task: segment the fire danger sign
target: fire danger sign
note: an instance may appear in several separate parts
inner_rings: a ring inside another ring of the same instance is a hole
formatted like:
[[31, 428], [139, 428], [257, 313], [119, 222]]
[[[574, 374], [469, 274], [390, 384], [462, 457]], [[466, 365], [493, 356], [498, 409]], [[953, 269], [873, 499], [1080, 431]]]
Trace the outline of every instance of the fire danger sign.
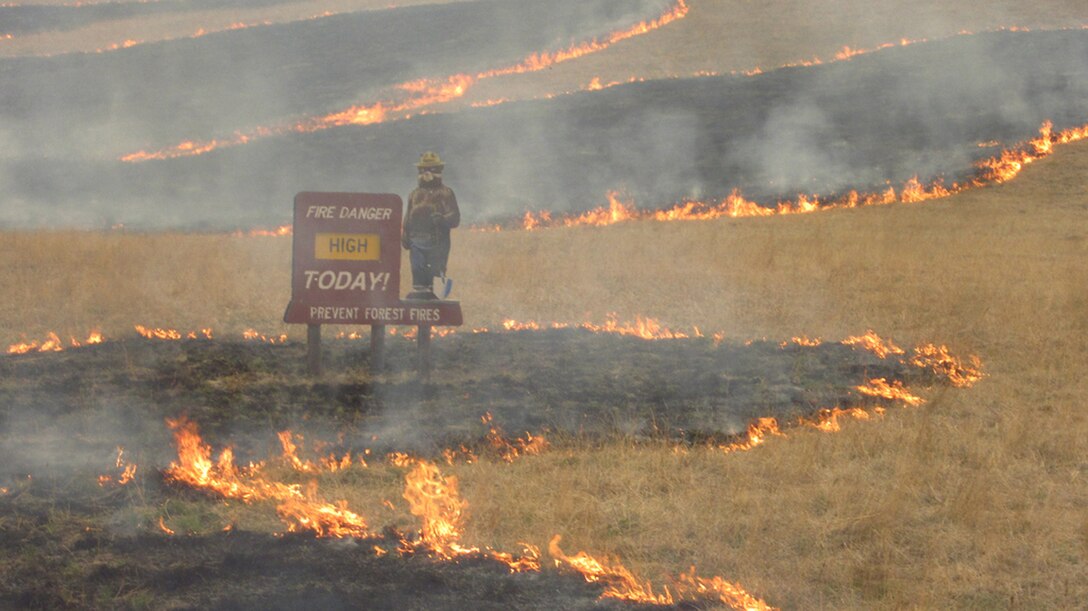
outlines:
[[462, 325], [460, 303], [447, 301], [401, 301], [400, 292], [402, 199], [394, 194], [303, 192], [297, 195], [294, 203], [292, 297], [284, 316], [285, 322], [299, 324]]

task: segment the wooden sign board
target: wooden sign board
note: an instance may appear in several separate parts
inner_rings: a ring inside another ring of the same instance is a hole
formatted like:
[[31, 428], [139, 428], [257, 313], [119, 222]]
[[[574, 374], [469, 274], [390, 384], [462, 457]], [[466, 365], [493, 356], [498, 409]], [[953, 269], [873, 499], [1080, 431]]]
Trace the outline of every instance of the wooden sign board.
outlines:
[[303, 192], [297, 195], [294, 202], [292, 296], [284, 315], [284, 322], [308, 325], [308, 368], [313, 375], [321, 372], [320, 326], [326, 324], [348, 324], [371, 325], [371, 366], [382, 369], [385, 325], [409, 325], [418, 327], [419, 371], [424, 380], [429, 376], [431, 326], [461, 326], [463, 318], [459, 302], [440, 300], [402, 300], [400, 296], [401, 240], [403, 205], [401, 198], [394, 194]]
[[294, 207], [292, 283], [292, 297], [284, 316], [284, 322], [310, 325], [333, 324], [458, 326], [464, 323], [459, 301], [402, 301], [400, 295], [402, 199], [396, 194], [302, 192], [296, 195]]

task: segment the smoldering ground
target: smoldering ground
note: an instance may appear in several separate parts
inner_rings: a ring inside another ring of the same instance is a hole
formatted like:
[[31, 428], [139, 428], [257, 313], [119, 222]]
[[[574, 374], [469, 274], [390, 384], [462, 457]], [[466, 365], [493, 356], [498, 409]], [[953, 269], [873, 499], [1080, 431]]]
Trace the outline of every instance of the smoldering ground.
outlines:
[[[20, 455], [31, 464], [62, 464], [74, 454], [54, 451], [58, 438], [46, 433], [61, 431], [92, 444], [100, 458], [127, 438], [149, 438], [148, 448], [167, 446], [167, 454], [151, 456], [163, 465], [171, 450], [163, 419], [187, 413], [216, 442], [230, 441], [241, 455], [264, 456], [276, 430], [298, 427], [328, 437], [341, 432], [343, 449], [412, 452], [435, 457], [448, 447], [479, 445], [489, 432], [480, 417], [488, 413], [512, 436], [524, 432], [565, 436], [662, 438], [681, 442], [728, 438], [744, 431], [751, 419], [770, 416], [786, 422], [813, 415], [818, 409], [872, 403], [854, 389], [874, 378], [930, 383], [924, 372], [894, 357], [880, 358], [865, 351], [836, 343], [808, 346], [763, 342], [741, 345], [704, 338], [651, 340], [572, 329], [537, 332], [468, 333], [435, 339], [434, 358], [440, 368], [430, 383], [420, 383], [415, 375], [415, 342], [389, 337], [388, 371], [374, 378], [368, 374], [366, 341], [328, 341], [327, 369], [349, 377], [315, 379], [305, 374], [305, 345], [205, 340], [174, 341], [129, 339], [57, 353], [10, 356], [3, 360], [4, 445], [16, 464]], [[90, 462], [85, 452], [78, 462]]]
[[[1000, 152], [991, 142], [1010, 144], [1033, 137], [1043, 122], [1052, 119], [1058, 128], [1080, 125], [1088, 115], [1087, 31], [989, 33], [894, 48], [826, 65], [785, 69], [753, 77], [731, 76], [639, 83], [548, 100], [522, 102], [380, 124], [274, 137], [191, 157], [131, 164], [69, 149], [60, 156], [31, 156], [30, 138], [17, 138], [1, 161], [7, 187], [2, 220], [10, 225], [99, 225], [122, 221], [132, 226], [222, 228], [287, 223], [292, 196], [301, 190], [404, 192], [414, 184], [412, 162], [422, 150], [437, 149], [448, 162], [445, 181], [457, 190], [467, 222], [512, 219], [529, 210], [577, 211], [601, 205], [608, 190], [626, 190], [640, 206], [666, 205], [688, 197], [716, 198], [739, 188], [748, 198], [770, 203], [802, 193], [833, 195], [849, 189], [880, 190], [917, 176], [924, 182], [943, 177], [948, 183], [970, 177], [973, 162]], [[203, 100], [177, 121], [137, 121], [135, 139], [174, 131], [196, 114], [225, 118], [240, 111], [204, 91]], [[315, 86], [278, 91], [277, 102], [254, 107], [254, 117], [312, 108], [312, 92], [326, 92], [325, 80], [316, 79]], [[390, 64], [373, 63], [378, 72], [434, 76], [425, 54], [405, 53]], [[157, 112], [125, 103], [110, 107], [116, 116]], [[445, 66], [454, 71], [474, 63], [463, 55]], [[185, 42], [200, 50], [203, 39]]]
[[111, 20], [190, 12], [219, 8], [227, 5], [238, 8], [260, 7], [286, 3], [292, 0], [231, 0], [227, 3], [220, 0], [159, 0], [154, 2], [118, 2], [55, 4], [21, 4], [13, 3], [0, 6], [0, 34], [24, 35], [33, 33], [63, 31]]
[[[414, 373], [415, 343], [389, 337], [386, 372], [367, 375], [365, 342], [342, 340], [325, 343], [327, 375], [316, 379], [304, 373], [306, 345], [210, 340], [161, 341], [132, 338], [58, 352], [0, 358], [0, 488], [0, 544], [4, 549], [6, 579], [0, 589], [0, 602], [20, 606], [168, 603], [181, 608], [290, 608], [318, 603], [324, 608], [414, 608], [556, 608], [600, 608], [600, 585], [586, 584], [581, 576], [550, 572], [511, 575], [507, 566], [480, 557], [445, 564], [424, 557], [374, 556], [373, 545], [387, 540], [314, 541], [309, 536], [277, 538], [245, 532], [196, 532], [166, 539], [155, 526], [159, 508], [172, 508], [175, 527], [214, 519], [202, 493], [164, 481], [159, 471], [176, 458], [164, 419], [184, 413], [200, 425], [205, 440], [214, 448], [233, 447], [238, 464], [279, 455], [275, 432], [289, 429], [311, 440], [329, 439], [322, 451], [378, 456], [399, 450], [437, 459], [445, 448], [487, 456], [489, 425], [480, 420], [488, 412], [510, 438], [531, 432], [561, 447], [566, 441], [623, 437], [678, 444], [731, 443], [752, 416], [776, 416], [784, 423], [824, 407], [881, 403], [855, 393], [853, 386], [878, 376], [923, 385], [942, 384], [920, 369], [841, 344], [717, 343], [709, 338], [651, 340], [571, 329], [499, 333], [463, 333], [434, 340], [436, 371], [430, 384], [420, 384]], [[137, 481], [125, 486], [98, 486], [96, 474], [113, 473], [116, 446], [140, 469]]]
[[135, 46], [107, 53], [11, 58], [0, 61], [0, 140], [9, 144], [7, 153], [62, 161], [116, 158], [137, 149], [169, 146], [184, 140], [208, 140], [272, 123], [293, 123], [304, 117], [332, 113], [374, 98], [397, 83], [512, 64], [541, 49], [560, 48], [607, 33], [619, 24], [630, 25], [661, 10], [665, 0], [593, 0], [589, 2], [558, 1], [545, 4], [523, 0], [483, 0], [358, 13], [208, 34], [203, 36]]

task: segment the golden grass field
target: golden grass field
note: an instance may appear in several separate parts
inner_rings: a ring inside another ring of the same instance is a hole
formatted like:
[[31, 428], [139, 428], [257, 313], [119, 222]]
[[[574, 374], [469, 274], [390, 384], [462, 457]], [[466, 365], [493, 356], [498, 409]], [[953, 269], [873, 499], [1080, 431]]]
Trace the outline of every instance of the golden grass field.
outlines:
[[[1030, 165], [1015, 181], [931, 202], [781, 217], [673, 223], [631, 222], [609, 227], [487, 233], [458, 229], [450, 266], [469, 326], [498, 326], [503, 319], [573, 322], [651, 316], [672, 327], [722, 331], [730, 338], [817, 336], [835, 340], [870, 329], [903, 345], [932, 341], [982, 358], [988, 377], [971, 389], [931, 390], [923, 407], [895, 409], [876, 421], [849, 423], [837, 434], [798, 429], [750, 452], [734, 454], [629, 443], [565, 447], [508, 465], [488, 462], [452, 468], [470, 505], [466, 543], [516, 550], [519, 540], [543, 546], [556, 532], [564, 535], [564, 549], [616, 554], [640, 575], [654, 579], [695, 565], [702, 575], [721, 575], [777, 606], [788, 608], [1084, 608], [1088, 590], [1088, 384], [1083, 375], [1088, 349], [1088, 142], [1059, 147], [1054, 155]], [[0, 234], [0, 340], [39, 339], [48, 331], [80, 337], [97, 327], [109, 338], [131, 336], [134, 323], [187, 330], [212, 327], [218, 337], [238, 337], [245, 328], [303, 339], [304, 331], [279, 323], [289, 297], [290, 239], [208, 235], [57, 232]], [[632, 50], [659, 43], [748, 68], [750, 58], [766, 65], [902, 36], [924, 35], [938, 3], [889, 2], [860, 22], [833, 10], [844, 3], [692, 2], [692, 14], [673, 29], [632, 41]], [[1079, 2], [1027, 4], [971, 2], [940, 10], [957, 29], [1003, 25], [986, 21], [1006, 9], [1045, 26], [1088, 15]], [[400, 481], [384, 481], [354, 492], [350, 481], [328, 492], [360, 503], [375, 522], [400, 519], [373, 501], [398, 496]], [[672, 39], [724, 21], [740, 7], [744, 22], [723, 44], [764, 50], [739, 60], [722, 56], [710, 31], [696, 44]], [[592, 70], [596, 61], [619, 73], [618, 47], [556, 71], [533, 86], [562, 88], [563, 71]], [[869, 40], [844, 39], [877, 20]], [[829, 27], [813, 21], [816, 4]]]

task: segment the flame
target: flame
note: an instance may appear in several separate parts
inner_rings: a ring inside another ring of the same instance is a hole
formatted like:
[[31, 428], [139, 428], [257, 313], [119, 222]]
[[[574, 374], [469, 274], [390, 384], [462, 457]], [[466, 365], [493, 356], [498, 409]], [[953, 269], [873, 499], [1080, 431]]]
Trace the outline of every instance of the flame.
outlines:
[[764, 443], [769, 436], [785, 436], [780, 430], [776, 417], [761, 417], [753, 420], [749, 423], [746, 432], [741, 440], [728, 445], [719, 446], [720, 449], [727, 453], [742, 451], [746, 451]]
[[130, 464], [125, 461], [124, 456], [124, 447], [118, 446], [116, 450], [117, 452], [115, 463], [116, 468], [120, 470], [115, 480], [113, 475], [100, 475], [97, 483], [101, 486], [105, 486], [115, 482], [119, 487], [127, 484], [135, 478], [137, 467], [135, 463]]
[[[65, 350], [65, 344], [55, 332], [50, 331], [42, 341], [24, 341], [9, 345], [7, 349], [7, 354], [26, 354], [32, 352], [57, 352]], [[68, 346], [72, 348], [102, 343], [103, 337], [100, 331], [92, 330], [86, 339], [82, 341], [70, 336]]]
[[681, 574], [677, 579], [678, 594], [683, 598], [703, 598], [714, 597], [720, 602], [734, 609], [742, 609], [746, 611], [762, 611], [776, 609], [764, 601], [748, 593], [738, 584], [728, 582], [718, 576], [707, 578], [698, 577], [694, 566], [692, 566], [689, 574]]
[[481, 419], [483, 423], [489, 427], [489, 431], [487, 435], [487, 441], [492, 449], [496, 452], [503, 461], [510, 463], [520, 456], [525, 455], [540, 455], [548, 446], [548, 441], [542, 436], [533, 436], [530, 432], [525, 432], [525, 437], [521, 437], [511, 440], [506, 437], [499, 426], [494, 424], [492, 415], [489, 411]]
[[889, 354], [902, 355], [905, 353], [903, 349], [894, 344], [891, 340], [884, 340], [871, 329], [861, 336], [851, 336], [841, 341], [842, 344], [852, 346], [860, 346], [864, 349], [872, 352], [882, 359], [886, 358]]
[[562, 537], [557, 534], [550, 540], [548, 548], [550, 554], [554, 559], [557, 567], [565, 566], [579, 572], [588, 582], [605, 584], [605, 589], [600, 598], [610, 598], [633, 602], [663, 605], [670, 605], [675, 602], [667, 588], [663, 594], [654, 594], [651, 584], [638, 578], [629, 570], [617, 561], [600, 560], [589, 555], [583, 551], [571, 556], [566, 555], [559, 546]]
[[112, 51], [122, 49], [126, 49], [143, 43], [144, 41], [132, 39], [127, 39], [122, 42], [118, 43], [114, 43], [110, 45], [104, 49], [99, 50], [98, 52], [107, 51]]
[[167, 419], [167, 425], [173, 430], [178, 451], [178, 461], [171, 463], [165, 474], [169, 480], [215, 493], [226, 498], [241, 500], [246, 503], [262, 500], [278, 501], [277, 512], [289, 532], [311, 532], [320, 537], [365, 537], [368, 533], [367, 523], [363, 517], [347, 509], [345, 502], [329, 503], [318, 497], [316, 482], [311, 482], [304, 493], [300, 486], [267, 480], [260, 475], [262, 464], [252, 464], [244, 468], [235, 467], [231, 448], [224, 449], [214, 464], [211, 459], [211, 449], [200, 437], [196, 424], [182, 417], [176, 419]]
[[134, 327], [138, 334], [147, 339], [170, 340], [193, 339], [203, 338], [204, 339], [213, 339], [212, 328], [202, 328], [199, 332], [195, 331], [191, 331], [184, 333], [174, 329], [156, 328], [150, 328], [139, 325], [135, 325]]
[[460, 545], [459, 541], [463, 533], [463, 520], [467, 504], [459, 495], [456, 476], [451, 475], [444, 478], [435, 464], [421, 459], [406, 476], [404, 498], [409, 502], [411, 513], [422, 520], [421, 541], [439, 557], [448, 559], [460, 555], [479, 552], [479, 548], [466, 548]]
[[[353, 462], [359, 464], [363, 468], [369, 467], [364, 458], [357, 455], [353, 461], [352, 454], [349, 452], [338, 458], [332, 453], [319, 459], [317, 463], [309, 460], [301, 460], [297, 454], [298, 447], [294, 442], [295, 435], [288, 430], [277, 433], [283, 450], [281, 459], [295, 470], [306, 473], [329, 472], [336, 472], [348, 469], [352, 466]], [[297, 436], [300, 442], [303, 437]]]
[[400, 548], [402, 552], [409, 553], [425, 549], [442, 559], [451, 560], [467, 556], [485, 556], [506, 564], [511, 572], [540, 571], [539, 548], [522, 542], [523, 554], [519, 556], [506, 552], [463, 546], [460, 542], [463, 532], [468, 503], [460, 497], [457, 478], [453, 475], [443, 476], [435, 463], [424, 460], [416, 460], [413, 468], [406, 476], [403, 496], [409, 503], [411, 513], [421, 519], [419, 542], [414, 544], [402, 538]]
[[[837, 432], [841, 430], [841, 426], [838, 420], [839, 416], [848, 416], [858, 420], [869, 420], [871, 417], [871, 413], [863, 408], [857, 407], [844, 409], [839, 407], [820, 409], [814, 418], [802, 419], [801, 423], [824, 432]], [[879, 414], [883, 413], [883, 408], [875, 407], [872, 412]]]
[[278, 336], [269, 337], [262, 334], [251, 328], [250, 328], [243, 331], [243, 339], [247, 341], [259, 341], [264, 343], [277, 344], [282, 344], [286, 343], [288, 337], [287, 334], [282, 334]]
[[946, 377], [953, 386], [965, 388], [972, 386], [983, 377], [981, 360], [973, 355], [968, 359], [970, 363], [965, 365], [960, 359], [950, 354], [945, 344], [938, 347], [932, 344], [926, 344], [915, 348], [910, 361], [913, 365], [930, 370], [937, 375]]
[[820, 211], [884, 205], [916, 203], [950, 196], [972, 188], [980, 188], [1005, 182], [1015, 177], [1027, 164], [1051, 154], [1055, 145], [1078, 141], [1088, 137], [1088, 124], [1054, 133], [1052, 123], [1048, 120], [1040, 127], [1040, 136], [1003, 151], [1000, 155], [975, 163], [975, 176], [964, 182], [946, 185], [940, 177], [924, 185], [916, 175], [907, 180], [897, 189], [890, 185], [882, 191], [865, 193], [854, 190], [836, 198], [800, 194], [793, 200], [780, 201], [774, 204], [762, 204], [746, 199], [737, 188], [721, 201], [684, 201], [663, 209], [639, 209], [631, 201], [621, 202], [616, 191], [607, 192], [608, 205], [573, 215], [556, 215], [548, 211], [525, 212], [518, 227], [528, 231], [553, 227], [606, 226], [629, 220], [688, 221], [814, 213]]
[[284, 224], [271, 229], [254, 228], [247, 231], [235, 231], [230, 235], [233, 237], [288, 237], [293, 235], [293, 224]]
[[364, 537], [368, 535], [368, 528], [365, 519], [347, 508], [347, 501], [339, 501], [333, 504], [325, 502], [317, 496], [317, 482], [310, 482], [307, 486], [304, 496], [284, 498], [276, 509], [277, 515], [287, 524], [288, 532], [311, 532], [318, 537]]
[[792, 337], [790, 340], [781, 342], [779, 347], [786, 348], [790, 343], [804, 347], [817, 347], [822, 344], [822, 340], [818, 338], [810, 338], [806, 335]]
[[[636, 315], [634, 321], [620, 321], [615, 313], [609, 313], [602, 324], [589, 322], [573, 323], [556, 322], [544, 323], [533, 321], [519, 321], [512, 319], [504, 319], [501, 329], [493, 330], [487, 327], [477, 327], [466, 332], [475, 334], [499, 332], [539, 331], [546, 329], [578, 329], [594, 333], [603, 333], [632, 336], [648, 340], [677, 339], [686, 339], [703, 337], [702, 333], [694, 326], [691, 332], [666, 327], [658, 319]], [[417, 336], [417, 327], [410, 327], [403, 331], [393, 327], [388, 330], [389, 335], [402, 337], [413, 341]], [[446, 337], [465, 332], [453, 327], [434, 327], [432, 331], [432, 337]], [[338, 339], [358, 339], [358, 335], [346, 335], [342, 333], [337, 336]], [[720, 342], [725, 335], [715, 334], [715, 341]]]
[[[214, 464], [211, 459], [211, 448], [201, 440], [195, 423], [182, 418], [166, 420], [177, 442], [179, 461], [171, 463], [165, 474], [169, 480], [248, 502], [267, 499], [279, 501], [276, 510], [290, 532], [307, 531], [322, 537], [368, 536], [365, 519], [347, 508], [346, 502], [326, 503], [317, 496], [317, 482], [309, 482], [304, 493], [299, 486], [264, 480], [259, 474], [260, 465], [239, 469], [235, 467], [230, 449], [225, 449]], [[393, 459], [413, 467], [406, 476], [404, 498], [409, 502], [411, 513], [421, 519], [418, 542], [414, 543], [396, 532], [397, 551], [407, 554], [425, 550], [444, 560], [480, 555], [502, 562], [513, 572], [541, 571], [540, 550], [524, 542], [522, 555], [461, 545], [468, 502], [460, 497], [456, 476], [444, 476], [434, 463], [399, 455]], [[664, 594], [655, 594], [650, 583], [637, 578], [618, 561], [600, 561], [582, 552], [567, 557], [558, 546], [560, 538], [557, 534], [548, 545], [557, 566], [566, 565], [580, 572], [588, 581], [604, 583], [606, 588], [601, 597], [669, 605], [675, 599], [666, 587]], [[718, 577], [708, 579], [696, 578], [693, 570], [690, 576], [682, 575], [678, 583], [686, 586], [685, 596], [697, 596], [704, 599], [712, 594], [728, 604], [764, 604], [760, 600], [745, 594], [743, 589]], [[288, 433], [280, 433], [280, 440], [290, 455], [296, 449]], [[389, 553], [384, 547], [373, 545], [374, 552], [379, 556]], [[174, 534], [159, 517], [159, 529], [168, 534]]]
[[392, 452], [386, 455], [386, 460], [393, 465], [402, 468], [408, 468], [415, 464], [416, 460], [407, 454], [402, 452]]
[[917, 396], [910, 393], [903, 385], [901, 381], [895, 380], [889, 383], [885, 378], [874, 378], [869, 381], [868, 385], [861, 385], [853, 387], [859, 392], [864, 395], [892, 400], [899, 400], [911, 406], [917, 406], [923, 404], [925, 400]]
[[[841, 430], [840, 417], [850, 417], [856, 420], [869, 420], [873, 414], [880, 415], [884, 414], [884, 409], [878, 406], [867, 409], [859, 407], [845, 408], [837, 407], [820, 409], [812, 416], [798, 418], [797, 425], [806, 426], [825, 432], [837, 432]], [[718, 449], [728, 453], [750, 450], [764, 443], [768, 438], [776, 436], [785, 437], [785, 433], [781, 431], [778, 421], [773, 417], [760, 417], [752, 420], [738, 441], [725, 445], [719, 445]], [[911, 396], [900, 385], [897, 390], [906, 396]]]
[[[503, 320], [503, 331], [536, 331], [544, 329], [563, 329], [574, 328], [596, 333], [606, 333], [637, 337], [648, 340], [669, 339], [687, 339], [693, 337], [701, 337], [701, 333], [694, 331], [689, 333], [664, 327], [657, 319], [636, 315], [635, 322], [619, 322], [615, 313], [609, 313], [604, 323], [600, 325], [588, 322], [573, 324], [556, 322], [543, 324], [533, 321], [521, 322], [511, 319]], [[476, 332], [488, 332], [485, 328]]]
[[517, 64], [478, 73], [474, 75], [461, 73], [437, 79], [423, 79], [402, 83], [392, 88], [408, 95], [403, 100], [386, 100], [354, 106], [321, 116], [309, 118], [292, 125], [254, 128], [247, 132], [237, 132], [229, 138], [202, 141], [185, 141], [172, 147], [155, 151], [139, 151], [121, 156], [120, 160], [126, 162], [140, 162], [198, 155], [217, 149], [246, 144], [256, 139], [293, 133], [307, 133], [349, 125], [360, 126], [410, 118], [413, 113], [426, 112], [429, 107], [463, 97], [471, 87], [479, 81], [500, 76], [540, 71], [555, 65], [604, 50], [618, 42], [653, 31], [686, 16], [689, 9], [685, 0], [675, 0], [674, 5], [655, 20], [641, 22], [629, 28], [612, 33], [602, 41], [596, 39], [555, 52], [533, 53]]
[[1011, 149], [1002, 151], [1000, 155], [988, 159], [976, 164], [981, 174], [974, 179], [975, 186], [983, 186], [987, 184], [1000, 184], [1015, 178], [1025, 166], [1052, 153], [1055, 145], [1064, 144], [1081, 140], [1088, 137], [1088, 125], [1068, 129], [1056, 134], [1053, 131], [1053, 122], [1047, 121], [1041, 126], [1039, 136]]

